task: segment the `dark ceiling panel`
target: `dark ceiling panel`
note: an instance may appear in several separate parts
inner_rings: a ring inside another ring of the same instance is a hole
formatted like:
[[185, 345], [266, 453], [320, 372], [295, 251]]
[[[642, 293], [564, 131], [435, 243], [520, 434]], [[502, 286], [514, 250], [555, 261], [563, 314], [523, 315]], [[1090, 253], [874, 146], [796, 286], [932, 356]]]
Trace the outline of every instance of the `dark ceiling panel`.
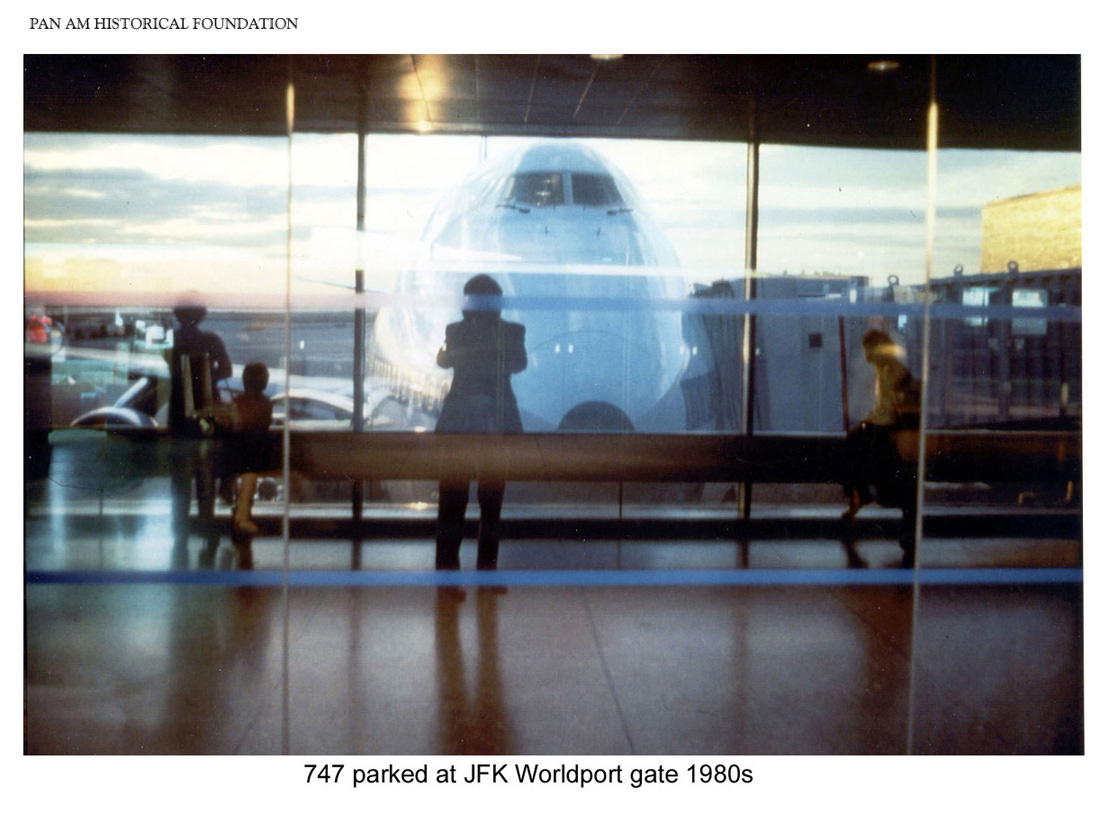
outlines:
[[[881, 74], [867, 69], [873, 58], [865, 55], [807, 56], [632, 55], [606, 63], [581, 55], [397, 55], [25, 56], [24, 130], [59, 131], [281, 135], [285, 132], [285, 86], [291, 78], [296, 88], [296, 124], [301, 131], [351, 132], [362, 115], [368, 129], [392, 132], [497, 133], [742, 141], [752, 132], [764, 142], [920, 149], [923, 145], [932, 60], [925, 56], [892, 56], [901, 67]], [[1080, 150], [1080, 62], [1078, 56], [942, 56], [936, 57], [936, 86], [941, 109], [942, 146]]]

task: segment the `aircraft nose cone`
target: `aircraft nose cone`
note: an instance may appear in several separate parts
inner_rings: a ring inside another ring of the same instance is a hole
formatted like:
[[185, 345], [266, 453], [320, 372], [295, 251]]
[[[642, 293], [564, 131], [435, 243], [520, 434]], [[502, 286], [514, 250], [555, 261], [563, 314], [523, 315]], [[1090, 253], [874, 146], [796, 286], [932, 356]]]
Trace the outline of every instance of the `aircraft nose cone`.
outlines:
[[576, 407], [588, 403], [612, 405], [629, 417], [634, 425], [636, 416], [659, 399], [671, 386], [656, 354], [650, 354], [643, 343], [617, 333], [595, 332], [577, 332], [564, 334], [530, 349], [528, 369], [513, 380], [513, 385], [521, 410], [533, 414], [556, 428], [567, 414]]

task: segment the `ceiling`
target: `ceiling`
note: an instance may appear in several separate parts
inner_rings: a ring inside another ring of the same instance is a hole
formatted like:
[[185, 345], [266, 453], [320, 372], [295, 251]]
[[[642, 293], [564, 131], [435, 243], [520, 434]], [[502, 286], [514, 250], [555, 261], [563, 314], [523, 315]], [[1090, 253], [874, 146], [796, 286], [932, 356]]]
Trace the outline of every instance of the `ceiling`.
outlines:
[[[895, 70], [871, 71], [869, 56], [805, 56], [631, 55], [603, 62], [586, 55], [134, 55], [27, 55], [24, 59], [24, 130], [28, 131], [248, 135], [280, 135], [286, 133], [285, 88], [291, 78], [295, 88], [296, 130], [306, 132], [353, 132], [361, 119], [367, 132], [419, 132], [745, 141], [752, 134], [765, 143], [922, 149], [933, 58], [925, 56], [884, 56], [900, 65]], [[1078, 56], [936, 56], [935, 62], [937, 98], [940, 106], [940, 145], [944, 147], [1074, 150], [1081, 148], [1080, 63]]]

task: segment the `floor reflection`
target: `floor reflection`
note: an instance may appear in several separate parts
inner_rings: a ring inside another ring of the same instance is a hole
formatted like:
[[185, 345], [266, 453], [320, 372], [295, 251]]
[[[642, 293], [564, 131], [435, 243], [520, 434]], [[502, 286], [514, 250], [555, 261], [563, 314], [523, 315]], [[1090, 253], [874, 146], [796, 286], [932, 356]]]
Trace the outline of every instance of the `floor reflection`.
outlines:
[[280, 588], [179, 585], [46, 585], [27, 586], [25, 750], [29, 753], [211, 754], [848, 754], [1073, 753], [1083, 751], [1081, 586], [953, 586], [924, 588], [915, 612], [911, 586], [513, 586], [504, 592], [470, 585], [462, 591], [429, 587], [307, 587], [290, 589], [286, 601]]
[[[28, 591], [26, 752], [64, 754], [229, 754], [241, 751], [247, 738], [259, 739], [258, 714], [264, 701], [280, 683], [280, 594], [269, 589], [143, 586], [40, 586]], [[273, 728], [263, 751], [280, 752], [279, 729]]]
[[[498, 602], [506, 592], [504, 588], [479, 586], [467, 592], [458, 587], [448, 586], [437, 589], [435, 636], [439, 718], [442, 729], [438, 752], [442, 754], [514, 754], [510, 725], [504, 710], [498, 634], [499, 614]], [[475, 637], [466, 637], [462, 625], [464, 612], [471, 609], [476, 617]], [[477, 658], [467, 671], [466, 650]], [[464, 637], [470, 647], [463, 646]]]
[[[470, 585], [458, 592], [426, 586], [299, 587], [288, 591], [237, 584], [239, 561], [226, 533], [215, 550], [200, 527], [176, 547], [168, 477], [112, 486], [132, 490], [105, 501], [69, 481], [47, 483], [46, 492], [64, 491], [64, 511], [34, 506], [24, 524], [26, 572], [61, 579], [87, 571], [124, 579], [147, 572], [166, 584], [38, 584], [31, 576], [26, 586], [25, 749], [28, 753], [475, 754], [734, 754], [1071, 753], [1083, 751], [1082, 585], [924, 587], [916, 611], [908, 584], [671, 586], [515, 585], [505, 593]], [[835, 539], [802, 536], [761, 540], [577, 538], [509, 538], [501, 547], [502, 572], [522, 573], [613, 571], [652, 574], [693, 569], [734, 573], [847, 574], [843, 549]], [[431, 569], [433, 538], [298, 538], [289, 548], [272, 533], [254, 539], [255, 576], [278, 575], [285, 564], [304, 573], [349, 574], [354, 555], [364, 572], [406, 575]], [[920, 550], [922, 567], [934, 572], [1001, 565], [1049, 569], [1081, 567], [1081, 541], [1044, 534], [1015, 540], [1006, 535], [926, 539]], [[896, 539], [877, 535], [858, 544], [873, 577], [901, 573]], [[175, 585], [178, 576], [211, 584]]]

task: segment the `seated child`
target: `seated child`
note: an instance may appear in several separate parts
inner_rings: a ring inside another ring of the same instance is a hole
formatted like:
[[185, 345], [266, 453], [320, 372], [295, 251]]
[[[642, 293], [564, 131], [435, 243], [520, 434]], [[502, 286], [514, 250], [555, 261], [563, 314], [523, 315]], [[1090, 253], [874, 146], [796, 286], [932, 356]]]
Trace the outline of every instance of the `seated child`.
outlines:
[[251, 518], [253, 500], [259, 474], [281, 468], [280, 451], [268, 432], [273, 416], [272, 404], [264, 392], [269, 380], [269, 369], [261, 362], [252, 362], [245, 367], [242, 375], [243, 393], [234, 399], [232, 431], [227, 440], [227, 458], [226, 475], [232, 478], [238, 476], [239, 486], [235, 500], [232, 523], [233, 538], [238, 542], [247, 542], [260, 531]]

